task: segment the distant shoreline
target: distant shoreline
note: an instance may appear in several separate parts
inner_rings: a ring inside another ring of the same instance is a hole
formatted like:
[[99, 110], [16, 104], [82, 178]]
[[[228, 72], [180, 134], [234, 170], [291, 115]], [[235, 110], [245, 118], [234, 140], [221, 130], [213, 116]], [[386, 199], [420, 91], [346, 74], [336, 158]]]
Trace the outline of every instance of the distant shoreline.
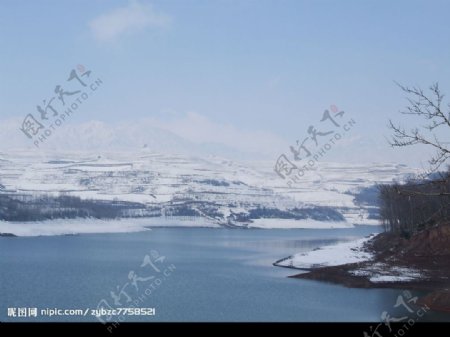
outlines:
[[[292, 222], [289, 222], [289, 226], [258, 226], [258, 222], [253, 225], [228, 225], [216, 222], [207, 218], [198, 217], [190, 219], [183, 217], [151, 217], [129, 218], [106, 219], [86, 218], [64, 219], [58, 219], [38, 221], [4, 221], [0, 220], [0, 233], [8, 233], [15, 236], [45, 236], [75, 234], [110, 233], [120, 233], [145, 231], [154, 228], [221, 228], [265, 230], [276, 229], [341, 229], [352, 228], [363, 225], [351, 225], [345, 222], [339, 223], [338, 222], [310, 220], [296, 220], [297, 226], [292, 226]], [[269, 219], [271, 224], [276, 224], [276, 219]]]

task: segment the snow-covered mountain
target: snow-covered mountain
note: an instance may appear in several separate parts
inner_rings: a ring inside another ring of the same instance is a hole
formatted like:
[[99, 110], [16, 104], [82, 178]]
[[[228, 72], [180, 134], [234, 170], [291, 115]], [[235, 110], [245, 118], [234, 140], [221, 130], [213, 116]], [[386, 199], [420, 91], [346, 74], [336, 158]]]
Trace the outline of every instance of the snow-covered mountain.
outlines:
[[186, 154], [203, 157], [214, 154], [219, 154], [231, 158], [239, 158], [262, 159], [263, 155], [259, 153], [241, 150], [231, 146], [217, 142], [193, 142], [169, 130], [159, 126], [154, 121], [146, 119], [119, 123], [111, 123], [100, 121], [90, 121], [82, 123], [68, 123], [52, 130], [50, 136], [43, 138], [41, 142], [38, 135], [33, 139], [27, 138], [20, 129], [22, 120], [18, 119], [10, 119], [8, 120], [0, 120], [0, 151], [22, 150], [52, 152], [72, 152], [77, 151], [90, 152], [93, 148], [97, 151], [134, 151], [145, 149], [154, 153], [177, 154]]
[[[316, 170], [307, 172], [300, 183], [290, 187], [273, 170], [274, 161], [235, 161], [216, 156], [192, 156], [156, 153], [147, 147], [136, 151], [119, 151], [109, 152], [100, 150], [76, 152], [15, 151], [10, 153], [0, 153], [0, 195], [23, 200], [29, 195], [52, 197], [70, 196], [92, 201], [129, 202], [121, 205], [121, 214], [134, 217], [149, 217], [162, 219], [173, 218], [192, 221], [199, 219], [218, 225], [252, 227], [347, 227], [356, 224], [378, 223], [374, 218], [376, 210], [370, 199], [371, 188], [376, 184], [401, 179], [407, 174], [413, 173], [412, 169], [396, 164], [349, 165], [321, 162]], [[0, 204], [3, 208], [3, 214], [9, 210]]]

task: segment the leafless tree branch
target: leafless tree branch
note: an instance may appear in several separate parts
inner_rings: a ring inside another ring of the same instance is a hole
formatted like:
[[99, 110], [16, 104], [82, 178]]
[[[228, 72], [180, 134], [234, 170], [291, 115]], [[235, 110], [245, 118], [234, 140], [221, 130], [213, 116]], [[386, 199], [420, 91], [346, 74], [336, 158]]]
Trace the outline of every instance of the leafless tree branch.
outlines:
[[[402, 147], [420, 144], [428, 146], [435, 149], [436, 153], [429, 160], [430, 168], [430, 172], [436, 172], [450, 157], [450, 148], [432, 132], [443, 126], [450, 127], [450, 113], [442, 111], [442, 104], [444, 97], [439, 88], [438, 82], [429, 87], [429, 94], [424, 92], [421, 88], [415, 87], [409, 87], [396, 83], [407, 96], [408, 105], [400, 113], [404, 115], [411, 115], [419, 117], [426, 123], [419, 128], [415, 128], [408, 130], [390, 120], [389, 127], [393, 132], [392, 138], [388, 141], [392, 147]], [[448, 107], [450, 111], [450, 103]]]

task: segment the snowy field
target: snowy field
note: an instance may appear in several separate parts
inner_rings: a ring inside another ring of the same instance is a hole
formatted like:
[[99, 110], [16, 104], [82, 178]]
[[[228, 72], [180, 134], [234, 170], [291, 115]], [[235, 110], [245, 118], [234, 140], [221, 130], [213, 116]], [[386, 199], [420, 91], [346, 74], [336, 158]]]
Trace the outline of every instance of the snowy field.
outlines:
[[[260, 208], [276, 209], [281, 211], [295, 208], [302, 209], [310, 207], [328, 207], [342, 214], [343, 221], [326, 220], [326, 221], [279, 219], [272, 217], [257, 219], [244, 225], [259, 228], [344, 228], [359, 224], [378, 224], [377, 220], [369, 218], [370, 205], [357, 203], [354, 198], [362, 188], [402, 178], [406, 175], [415, 172], [411, 168], [395, 164], [356, 164], [320, 163], [315, 170], [306, 172], [300, 183], [290, 186], [273, 171], [274, 161], [235, 161], [212, 155], [202, 157], [154, 153], [145, 149], [137, 151], [117, 152], [55, 152], [15, 151], [11, 153], [0, 153], [0, 193], [57, 196], [63, 195], [79, 197], [83, 199], [134, 202], [146, 205], [158, 205], [190, 201], [214, 204], [220, 214], [215, 224], [226, 223], [231, 214], [247, 214], [251, 209]], [[210, 222], [215, 220], [209, 217]]]

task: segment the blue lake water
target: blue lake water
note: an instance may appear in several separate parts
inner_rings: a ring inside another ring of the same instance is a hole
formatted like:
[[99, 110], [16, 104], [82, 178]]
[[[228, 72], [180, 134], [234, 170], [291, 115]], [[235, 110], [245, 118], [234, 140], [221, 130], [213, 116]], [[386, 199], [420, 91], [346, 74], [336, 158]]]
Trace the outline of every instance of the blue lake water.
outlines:
[[[45, 317], [8, 317], [7, 308], [35, 308], [39, 311], [46, 308], [71, 309], [95, 309], [103, 298], [111, 308], [133, 307], [129, 304], [136, 301], [137, 307], [156, 308], [155, 316], [122, 316], [125, 321], [295, 321], [303, 322], [332, 321], [379, 321], [382, 311], [398, 316], [403, 315], [394, 305], [402, 291], [390, 289], [352, 289], [333, 284], [288, 278], [297, 271], [271, 266], [274, 261], [294, 253], [310, 250], [321, 246], [365, 236], [382, 229], [371, 226], [360, 226], [352, 229], [312, 230], [306, 229], [274, 230], [238, 230], [203, 228], [155, 228], [150, 231], [138, 233], [16, 238], [0, 238], [0, 321], [96, 321], [96, 317], [88, 316]], [[444, 320], [445, 316], [428, 313], [423, 320]], [[142, 266], [145, 255], [150, 256], [155, 269], [149, 264]], [[114, 303], [111, 293], [119, 294], [124, 289], [118, 300], [120, 305]], [[129, 275], [132, 270], [135, 276], [135, 287]]]

